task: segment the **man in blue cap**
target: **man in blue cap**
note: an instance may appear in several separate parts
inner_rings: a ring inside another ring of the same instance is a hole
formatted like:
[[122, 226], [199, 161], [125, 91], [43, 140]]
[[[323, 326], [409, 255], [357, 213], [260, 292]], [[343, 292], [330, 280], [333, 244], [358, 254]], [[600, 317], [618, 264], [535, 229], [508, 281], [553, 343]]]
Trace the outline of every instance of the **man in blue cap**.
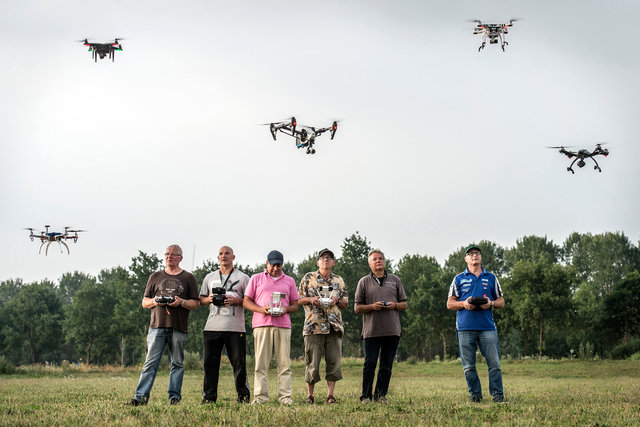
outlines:
[[268, 254], [265, 271], [252, 276], [245, 292], [243, 306], [253, 312], [252, 322], [254, 341], [255, 358], [254, 381], [254, 397], [253, 404], [260, 404], [265, 403], [269, 400], [268, 383], [268, 370], [272, 356], [275, 352], [278, 377], [278, 399], [282, 405], [290, 405], [294, 403], [291, 397], [292, 391], [290, 360], [291, 332], [291, 322], [289, 314], [298, 310], [298, 293], [294, 279], [283, 273], [283, 256], [281, 252], [274, 250]]
[[447, 305], [448, 309], [457, 311], [456, 329], [461, 359], [471, 402], [482, 402], [481, 386], [476, 369], [476, 351], [478, 346], [487, 363], [489, 376], [489, 390], [494, 402], [499, 403], [505, 403], [499, 355], [499, 341], [492, 310], [504, 307], [505, 303], [500, 285], [496, 276], [483, 268], [481, 250], [479, 246], [472, 244], [465, 248], [465, 260], [467, 264], [467, 269], [453, 279], [448, 296]]

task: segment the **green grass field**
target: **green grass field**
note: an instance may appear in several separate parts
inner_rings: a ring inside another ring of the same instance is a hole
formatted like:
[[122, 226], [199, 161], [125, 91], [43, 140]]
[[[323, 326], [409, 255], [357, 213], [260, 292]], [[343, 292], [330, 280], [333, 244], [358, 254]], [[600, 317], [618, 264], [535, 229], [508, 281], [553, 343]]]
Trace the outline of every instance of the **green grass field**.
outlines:
[[[493, 404], [488, 397], [486, 365], [479, 364], [485, 402], [477, 404], [468, 403], [466, 387], [460, 362], [395, 363], [387, 405], [375, 404], [363, 405], [359, 403], [362, 360], [344, 359], [343, 364], [343, 379], [336, 386], [337, 405], [324, 404], [325, 386], [323, 382], [316, 385], [316, 405], [305, 405], [304, 363], [297, 361], [293, 363], [293, 397], [297, 404], [292, 407], [284, 407], [275, 402], [275, 369], [270, 371], [272, 402], [259, 406], [236, 404], [231, 369], [228, 364], [223, 365], [217, 405], [201, 405], [202, 371], [187, 371], [184, 378], [182, 403], [170, 407], [167, 400], [168, 371], [159, 371], [148, 406], [134, 407], [126, 405], [134, 393], [140, 369], [104, 368], [44, 368], [22, 369], [19, 374], [0, 377], [0, 421], [2, 425], [94, 425], [98, 424], [159, 425], [189, 424], [194, 425], [423, 425], [441, 424], [598, 425], [640, 425], [640, 360], [563, 361], [509, 360], [502, 363], [505, 394], [511, 403], [501, 405]], [[251, 370], [250, 383], [254, 380]]]

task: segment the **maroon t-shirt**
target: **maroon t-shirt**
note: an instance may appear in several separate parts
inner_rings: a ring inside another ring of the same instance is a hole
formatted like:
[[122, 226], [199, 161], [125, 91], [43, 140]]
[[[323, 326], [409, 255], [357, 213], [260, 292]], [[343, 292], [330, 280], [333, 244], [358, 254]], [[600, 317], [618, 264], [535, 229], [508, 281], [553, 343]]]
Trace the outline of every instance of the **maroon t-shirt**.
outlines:
[[[157, 296], [177, 296], [185, 300], [198, 299], [197, 283], [194, 275], [184, 270], [176, 275], [171, 275], [163, 271], [156, 272], [151, 275], [148, 281], [145, 291], [144, 296], [150, 298], [154, 298]], [[183, 307], [157, 306], [152, 309], [150, 323], [150, 328], [171, 328], [182, 332], [187, 333], [188, 329], [188, 324], [189, 310]]]

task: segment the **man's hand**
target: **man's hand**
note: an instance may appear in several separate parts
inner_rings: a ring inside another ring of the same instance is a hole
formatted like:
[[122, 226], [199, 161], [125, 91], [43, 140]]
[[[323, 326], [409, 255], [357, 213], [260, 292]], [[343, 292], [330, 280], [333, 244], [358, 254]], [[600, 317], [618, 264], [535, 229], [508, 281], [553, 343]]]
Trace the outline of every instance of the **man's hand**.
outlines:
[[176, 307], [180, 306], [184, 300], [181, 298], [177, 296], [176, 296], [173, 302], [166, 305], [176, 308], [174, 307]]
[[475, 307], [474, 305], [470, 303], [470, 301], [472, 297], [469, 297], [469, 298], [465, 300], [463, 304], [464, 304], [464, 308], [471, 311], [475, 309]]
[[239, 298], [237, 298], [228, 294], [227, 294], [225, 298], [224, 303], [225, 306], [242, 305], [243, 299]]

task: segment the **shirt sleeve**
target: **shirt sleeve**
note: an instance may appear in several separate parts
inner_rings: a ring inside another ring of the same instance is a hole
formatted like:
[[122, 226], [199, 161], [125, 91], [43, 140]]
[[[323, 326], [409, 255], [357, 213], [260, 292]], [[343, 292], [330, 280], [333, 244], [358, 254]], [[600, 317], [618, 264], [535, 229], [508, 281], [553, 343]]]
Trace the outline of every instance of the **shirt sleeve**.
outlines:
[[207, 296], [209, 295], [209, 291], [208, 282], [209, 275], [208, 275], [204, 278], [200, 291], [200, 296]]
[[358, 282], [356, 290], [354, 297], [354, 302], [357, 304], [365, 304], [366, 302], [366, 295], [364, 289], [364, 278]]
[[454, 297], [459, 298], [459, 295], [456, 284], [456, 278], [454, 277], [450, 286], [448, 297]]
[[406, 294], [403, 286], [399, 278], [396, 278], [398, 282], [397, 293], [397, 301], [399, 302], [403, 302], [407, 300]]
[[289, 304], [291, 304], [294, 302], [298, 301], [299, 297], [297, 288], [296, 287], [295, 280], [292, 278], [290, 278], [289, 297]]
[[256, 276], [252, 276], [249, 280], [247, 287], [245, 291], [245, 296], [249, 297], [255, 301], [255, 288]]

